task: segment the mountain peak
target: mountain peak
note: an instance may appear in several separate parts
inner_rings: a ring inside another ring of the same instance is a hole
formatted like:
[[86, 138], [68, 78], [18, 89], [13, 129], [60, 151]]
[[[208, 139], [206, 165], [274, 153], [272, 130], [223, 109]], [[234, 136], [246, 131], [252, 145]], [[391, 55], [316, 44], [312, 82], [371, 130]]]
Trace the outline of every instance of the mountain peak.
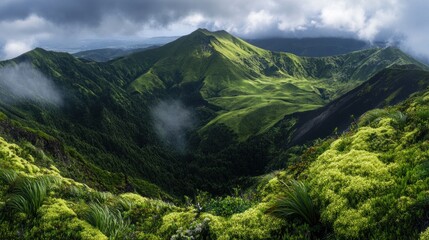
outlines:
[[198, 29], [193, 32], [194, 33], [198, 33], [209, 34], [212, 32], [205, 28], [198, 28]]
[[203, 28], [199, 28], [187, 36], [202, 35], [207, 36], [211, 36], [217, 38], [227, 38], [231, 39], [236, 38], [225, 30], [211, 31], [207, 29]]

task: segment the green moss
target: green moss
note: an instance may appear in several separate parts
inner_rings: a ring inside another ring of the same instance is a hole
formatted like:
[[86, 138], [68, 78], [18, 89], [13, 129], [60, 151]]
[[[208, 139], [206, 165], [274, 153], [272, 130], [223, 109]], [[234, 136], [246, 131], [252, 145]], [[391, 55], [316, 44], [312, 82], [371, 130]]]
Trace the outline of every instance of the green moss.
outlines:
[[429, 240], [429, 229], [428, 227], [425, 231], [420, 234], [420, 238], [418, 239], [423, 240]]
[[212, 214], [205, 214], [201, 215], [201, 218], [210, 218], [209, 228], [213, 238], [218, 239], [267, 239], [271, 238], [272, 234], [280, 229], [283, 222], [264, 213], [268, 206], [262, 203], [249, 209], [242, 213], [234, 214], [230, 218], [226, 218], [210, 215]]
[[42, 206], [39, 212], [40, 218], [35, 226], [30, 231], [28, 236], [32, 239], [54, 239], [58, 238], [67, 239], [74, 239], [91, 240], [108, 239], [99, 230], [93, 227], [88, 223], [77, 218], [77, 216], [75, 212], [69, 208], [66, 201], [62, 199], [51, 199], [46, 205]]
[[162, 217], [162, 224], [159, 229], [158, 232], [159, 235], [167, 238], [171, 236], [176, 233], [176, 231], [180, 228], [187, 228], [192, 222], [195, 218], [197, 213], [193, 212], [171, 212], [173, 213], [169, 213]]
[[232, 215], [236, 213], [240, 213], [245, 211], [246, 210], [251, 207], [252, 203], [249, 201], [240, 197], [237, 197], [227, 196], [223, 198], [219, 198], [211, 199], [204, 207], [205, 211], [210, 212], [216, 215], [221, 216], [227, 217]]

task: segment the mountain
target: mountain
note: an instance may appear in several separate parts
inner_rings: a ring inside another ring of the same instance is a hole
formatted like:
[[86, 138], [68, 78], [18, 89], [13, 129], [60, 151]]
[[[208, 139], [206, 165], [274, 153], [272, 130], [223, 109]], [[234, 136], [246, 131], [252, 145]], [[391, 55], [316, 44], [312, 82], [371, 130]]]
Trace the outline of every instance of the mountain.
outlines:
[[299, 56], [316, 57], [321, 57], [339, 55], [375, 47], [385, 47], [387, 44], [383, 42], [377, 42], [370, 44], [367, 42], [355, 39], [328, 37], [317, 37], [313, 38], [276, 38], [254, 39], [249, 39], [248, 42], [258, 47], [272, 51], [281, 52], [289, 52]]
[[[321, 58], [300, 58], [293, 54], [272, 52], [255, 47], [222, 31], [212, 33], [201, 29], [161, 48], [150, 52], [131, 55], [112, 63], [117, 66], [136, 66], [139, 71], [131, 77], [136, 79], [131, 83], [129, 91], [144, 94], [156, 91], [176, 91], [180, 95], [182, 90], [195, 92], [210, 104], [219, 107], [218, 116], [206, 125], [224, 124], [233, 130], [238, 136], [240, 140], [244, 140], [253, 135], [262, 133], [268, 129], [287, 114], [314, 109], [343, 94], [366, 80], [380, 70], [394, 64], [404, 64], [411, 63], [423, 66], [397, 49], [392, 48], [378, 49], [371, 49], [340, 56]], [[242, 122], [253, 122], [254, 126], [243, 127]], [[147, 67], [140, 68], [148, 63]], [[264, 115], [264, 119], [259, 118]]]
[[[273, 52], [254, 46], [223, 31], [214, 32], [200, 29], [161, 47], [131, 54], [105, 62], [83, 60], [66, 53], [59, 53], [37, 48], [14, 59], [0, 62], [0, 200], [0, 237], [6, 239], [26, 238], [127, 239], [158, 239], [187, 237], [211, 239], [233, 239], [322, 238], [333, 237], [343, 239], [415, 237], [427, 229], [427, 135], [428, 68], [396, 48], [373, 48], [336, 56], [320, 57], [300, 57], [291, 53]], [[306, 213], [281, 215], [291, 209], [282, 208], [286, 196], [297, 196], [305, 202]]]
[[[263, 138], [283, 119], [290, 119], [295, 114], [317, 109], [342, 96], [383, 70], [392, 66], [412, 64], [421, 69], [427, 68], [395, 48], [380, 48], [364, 50], [343, 55], [319, 58], [299, 57], [293, 54], [273, 52], [256, 47], [223, 31], [213, 32], [200, 29], [190, 34], [158, 48], [136, 53], [104, 63], [84, 61], [65, 53], [59, 53], [36, 49], [10, 61], [1, 62], [13, 78], [20, 77], [19, 73], [27, 73], [33, 76], [35, 71], [46, 77], [56, 88], [57, 95], [62, 98], [52, 103], [32, 96], [41, 89], [28, 89], [29, 83], [24, 83], [19, 88], [25, 95], [10, 95], [10, 86], [4, 86], [0, 89], [4, 97], [0, 105], [0, 110], [7, 115], [7, 125], [31, 130], [31, 142], [44, 142], [37, 133], [42, 132], [65, 149], [54, 153], [69, 160], [57, 164], [64, 174], [98, 188], [113, 191], [121, 191], [127, 186], [152, 196], [160, 195], [192, 193], [197, 185], [214, 192], [222, 192], [228, 183], [241, 176], [250, 176], [262, 173], [265, 165], [272, 161], [273, 155], [267, 152], [265, 143], [256, 148], [251, 145]], [[175, 122], [184, 110], [185, 121], [191, 124]], [[189, 171], [194, 171], [188, 179], [183, 178]], [[163, 132], [166, 127], [175, 133]], [[165, 106], [155, 113], [157, 106]], [[223, 172], [223, 180], [217, 177]]]
[[155, 45], [150, 47], [140, 48], [125, 49], [119, 48], [107, 48], [97, 49], [82, 51], [75, 53], [72, 55], [78, 58], [85, 59], [91, 61], [101, 62], [105, 62], [121, 57], [137, 52], [143, 51], [154, 48], [158, 47], [160, 47]]

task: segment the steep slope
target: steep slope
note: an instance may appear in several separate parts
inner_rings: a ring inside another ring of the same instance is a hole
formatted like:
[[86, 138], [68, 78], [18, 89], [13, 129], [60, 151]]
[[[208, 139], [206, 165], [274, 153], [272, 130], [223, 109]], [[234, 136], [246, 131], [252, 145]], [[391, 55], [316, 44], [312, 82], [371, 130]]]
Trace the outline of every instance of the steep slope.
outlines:
[[354, 121], [367, 111], [374, 109], [396, 104], [406, 99], [412, 94], [428, 87], [429, 85], [429, 72], [423, 70], [413, 65], [407, 66], [393, 66], [380, 72], [363, 84], [325, 106], [319, 109], [296, 115], [299, 120], [296, 126], [296, 133], [293, 138], [291, 144], [298, 144], [313, 139], [325, 137], [332, 133], [336, 128], [338, 133], [344, 131]]
[[[127, 82], [110, 69], [109, 65], [105, 64], [83, 62], [68, 54], [51, 52], [40, 49], [36, 49], [10, 61], [0, 63], [7, 68], [15, 69], [11, 79], [19, 83], [24, 78], [33, 79], [32, 75], [21, 75], [28, 71], [36, 71], [43, 75], [56, 86], [57, 92], [61, 99], [60, 103], [39, 102], [35, 99], [23, 97], [19, 95], [11, 95], [9, 89], [1, 89], [1, 94], [4, 98], [0, 103], [0, 110], [8, 116], [11, 127], [32, 132], [44, 132], [51, 136], [64, 150], [61, 154], [68, 160], [64, 162], [59, 161], [58, 166], [66, 175], [75, 176], [77, 180], [86, 182], [92, 186], [111, 191], [117, 191], [124, 186], [119, 182], [126, 183], [141, 192], [152, 189], [150, 195], [159, 195], [160, 191], [154, 189], [148, 181], [162, 187], [167, 187], [175, 177], [158, 177], [170, 175], [170, 168], [174, 168], [174, 157], [167, 151], [161, 148], [152, 127], [148, 109], [143, 98], [132, 98], [123, 87]], [[26, 133], [16, 137], [35, 143], [39, 141], [37, 137], [28, 139]], [[23, 89], [29, 87], [22, 84], [13, 87]], [[187, 184], [177, 183], [177, 186], [184, 186]], [[33, 90], [29, 89], [30, 93], [40, 89]]]

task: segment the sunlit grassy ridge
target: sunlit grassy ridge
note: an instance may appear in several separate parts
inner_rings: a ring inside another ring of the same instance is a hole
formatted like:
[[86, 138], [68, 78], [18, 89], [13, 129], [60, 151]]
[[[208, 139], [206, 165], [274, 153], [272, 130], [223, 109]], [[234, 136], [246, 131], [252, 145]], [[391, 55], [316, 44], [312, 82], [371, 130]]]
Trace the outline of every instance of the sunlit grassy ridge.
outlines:
[[[250, 136], [263, 133], [284, 117], [300, 110], [304, 111], [317, 108], [338, 97], [355, 87], [372, 76], [379, 71], [395, 64], [408, 64], [412, 63], [423, 66], [397, 49], [392, 48], [364, 50], [340, 56], [317, 58], [299, 57], [293, 54], [272, 52], [255, 47], [242, 40], [231, 35], [224, 31], [212, 32], [201, 29], [161, 48], [142, 53], [137, 53], [113, 63], [118, 66], [140, 63], [148, 68], [140, 69], [144, 72], [130, 84], [129, 91], [144, 94], [171, 89], [182, 89], [191, 84], [207, 102], [221, 108], [217, 117], [207, 124], [206, 128], [214, 124], [223, 124], [229, 127], [238, 135], [240, 140], [245, 140]], [[258, 127], [249, 128], [242, 126], [250, 120]], [[267, 117], [257, 112], [270, 112]]]

